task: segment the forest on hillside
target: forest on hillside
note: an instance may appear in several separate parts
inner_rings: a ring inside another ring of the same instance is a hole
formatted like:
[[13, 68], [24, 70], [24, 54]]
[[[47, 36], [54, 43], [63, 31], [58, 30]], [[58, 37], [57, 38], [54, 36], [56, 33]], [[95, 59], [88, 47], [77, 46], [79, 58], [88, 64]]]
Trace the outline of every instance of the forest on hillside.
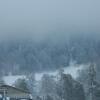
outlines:
[[66, 36], [66, 38], [59, 41], [59, 37], [58, 39], [55, 38], [48, 40], [45, 39], [44, 41], [37, 42], [31, 39], [30, 40], [26, 39], [1, 42], [0, 45], [0, 65], [1, 71], [0, 69], [0, 74], [7, 74], [10, 72], [12, 72], [14, 74], [21, 74], [33, 72], [50, 71], [55, 70], [61, 68], [68, 67], [71, 61], [72, 62], [76, 62], [76, 64], [88, 64], [92, 62], [95, 62], [97, 66], [97, 70], [99, 71], [100, 70], [99, 66], [100, 52], [100, 41], [98, 38], [94, 37], [91, 38], [87, 36], [83, 37], [79, 36], [74, 37], [72, 36], [69, 40]]

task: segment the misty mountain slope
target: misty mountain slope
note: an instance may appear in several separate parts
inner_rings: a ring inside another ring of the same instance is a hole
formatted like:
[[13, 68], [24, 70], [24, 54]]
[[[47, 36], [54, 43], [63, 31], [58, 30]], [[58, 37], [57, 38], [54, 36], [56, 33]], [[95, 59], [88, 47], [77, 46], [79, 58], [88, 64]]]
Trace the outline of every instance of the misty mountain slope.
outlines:
[[10, 72], [13, 72], [13, 74], [23, 73], [34, 72], [39, 72], [43, 70], [55, 70], [62, 67], [67, 67], [71, 61], [75, 61], [78, 64], [86, 64], [92, 62], [90, 61], [95, 61], [97, 64], [97, 60], [98, 62], [100, 58], [100, 40], [88, 38], [75, 37], [71, 37], [69, 40], [65, 39], [61, 41], [58, 40], [60, 39], [55, 39], [55, 38], [49, 41], [50, 40], [45, 40], [41, 42], [36, 42], [33, 40], [18, 40], [6, 42], [1, 42], [0, 47], [0, 63], [1, 73], [4, 74], [5, 72], [9, 72], [7, 74]]
[[[69, 74], [72, 75], [73, 78], [76, 79], [79, 77], [79, 73], [78, 72], [79, 70], [82, 71], [86, 65], [76, 65], [73, 63], [71, 63], [69, 67], [63, 68], [65, 74]], [[10, 74], [6, 76], [3, 76], [3, 79], [5, 83], [9, 85], [13, 85], [16, 80], [21, 79], [27, 79], [27, 75], [12, 75], [12, 73], [8, 73]], [[47, 74], [51, 76], [57, 76], [57, 75], [59, 72], [59, 70], [54, 70], [56, 71], [46, 71], [39, 73], [39, 72], [34, 74], [35, 79], [36, 81], [40, 81], [44, 74]], [[53, 78], [56, 80], [58, 80], [56, 78], [58, 77]], [[79, 67], [74, 67], [77, 66]]]

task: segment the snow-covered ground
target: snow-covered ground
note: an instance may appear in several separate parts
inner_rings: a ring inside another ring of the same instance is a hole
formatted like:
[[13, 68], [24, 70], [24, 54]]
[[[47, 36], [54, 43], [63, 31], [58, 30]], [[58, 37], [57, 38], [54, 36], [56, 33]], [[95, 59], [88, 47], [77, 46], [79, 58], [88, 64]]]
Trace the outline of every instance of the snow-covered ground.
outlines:
[[[76, 63], [76, 65], [72, 63], [71, 63], [69, 67], [64, 68], [64, 73], [67, 74], [71, 74], [74, 79], [76, 79], [79, 75], [79, 73], [77, 73], [85, 68], [85, 66], [88, 66], [86, 65], [77, 65]], [[59, 70], [57, 70], [53, 72], [49, 72], [37, 73], [36, 72], [35, 77], [37, 81], [41, 79], [41, 78], [44, 74], [55, 75], [53, 76], [57, 75], [58, 71]]]
[[[77, 73], [85, 68], [87, 67], [84, 67], [88, 65], [78, 65], [71, 63], [69, 67], [64, 68], [64, 73], [66, 74], [70, 74], [74, 77], [72, 78], [76, 78], [80, 75]], [[10, 75], [8, 76], [4, 76], [4, 78], [3, 78], [6, 84], [11, 85], [15, 84], [13, 83], [18, 79], [22, 79], [27, 77], [24, 75], [20, 75], [12, 76], [14, 75]], [[35, 74], [35, 78], [38, 82], [44, 74], [55, 75], [53, 76], [57, 75], [58, 71], [59, 70], [57, 70], [53, 72], [49, 72], [37, 73]]]
[[13, 85], [17, 79], [21, 79], [26, 78], [25, 75], [18, 75], [12, 76], [14, 75], [7, 75], [9, 76], [4, 76], [3, 78], [6, 84], [9, 85]]

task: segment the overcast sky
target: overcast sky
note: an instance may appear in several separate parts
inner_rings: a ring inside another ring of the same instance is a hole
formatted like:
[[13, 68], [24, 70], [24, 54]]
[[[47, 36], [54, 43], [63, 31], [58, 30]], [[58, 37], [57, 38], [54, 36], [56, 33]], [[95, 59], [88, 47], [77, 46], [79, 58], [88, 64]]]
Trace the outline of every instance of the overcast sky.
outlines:
[[63, 34], [61, 33], [67, 34], [86, 33], [84, 34], [93, 33], [98, 33], [99, 35], [100, 29], [100, 0], [0, 0], [0, 37], [7, 38], [12, 36], [14, 37], [19, 36], [23, 37], [25, 36], [38, 37], [38, 38], [47, 36], [49, 34]]

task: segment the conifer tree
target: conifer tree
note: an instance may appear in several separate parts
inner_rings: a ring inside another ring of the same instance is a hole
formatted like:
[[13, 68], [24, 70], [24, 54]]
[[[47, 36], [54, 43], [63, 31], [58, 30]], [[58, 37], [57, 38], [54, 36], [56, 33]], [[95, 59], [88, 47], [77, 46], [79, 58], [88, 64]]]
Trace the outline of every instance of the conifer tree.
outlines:
[[93, 63], [91, 64], [90, 64], [88, 76], [90, 77], [88, 77], [88, 81], [89, 91], [88, 90], [89, 93], [89, 100], [95, 100], [94, 92], [96, 80], [96, 75], [95, 64]]

